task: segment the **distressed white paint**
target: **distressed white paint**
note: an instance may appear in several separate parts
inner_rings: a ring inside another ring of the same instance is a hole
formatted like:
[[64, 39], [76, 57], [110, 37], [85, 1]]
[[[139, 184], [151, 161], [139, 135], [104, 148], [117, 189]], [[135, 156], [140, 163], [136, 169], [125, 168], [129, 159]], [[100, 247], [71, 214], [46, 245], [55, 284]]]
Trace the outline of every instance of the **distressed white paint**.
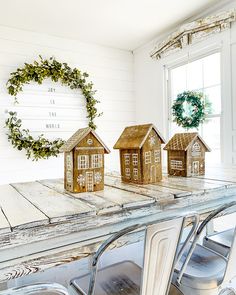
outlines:
[[[0, 201], [0, 205], [12, 228], [17, 227], [29, 227], [48, 224], [49, 220], [47, 216], [43, 213], [39, 211], [36, 207], [27, 200], [18, 192], [10, 185], [1, 185]], [[3, 226], [1, 223], [1, 227]]]
[[[187, 214], [191, 212], [199, 212], [203, 218], [218, 206], [235, 199], [236, 186], [235, 171], [230, 169], [214, 169], [208, 178], [193, 178], [189, 180], [178, 178], [179, 185], [187, 189], [185, 197], [174, 199], [154, 199], [142, 194], [142, 187], [134, 186], [138, 192], [129, 191], [130, 185], [123, 189], [106, 186], [104, 200], [110, 199], [114, 206], [120, 206], [120, 210], [96, 215], [97, 210], [101, 210], [101, 203], [98, 203], [99, 207], [97, 208], [94, 201], [90, 214], [82, 210], [78, 215], [78, 202], [71, 203], [71, 199], [79, 202], [80, 194], [76, 197], [63, 194], [63, 182], [58, 180], [58, 185], [53, 181], [43, 181], [42, 183], [14, 184], [15, 187], [21, 187], [22, 198], [28, 199], [38, 207], [40, 211], [54, 216], [55, 221], [57, 215], [60, 222], [34, 227], [21, 227], [3, 235], [0, 244], [0, 280], [6, 280], [22, 276], [75, 260], [91, 254], [94, 250], [94, 245], [113, 233], [125, 227], [138, 223], [156, 222], [175, 218], [180, 215]], [[136, 233], [135, 236], [128, 236], [125, 240], [120, 242], [120, 246], [142, 239], [142, 235]], [[65, 212], [66, 216], [61, 220], [61, 212], [56, 205], [71, 209], [74, 203], [74, 210]], [[206, 188], [202, 191], [203, 183], [214, 184], [216, 188], [221, 184], [221, 189]], [[171, 176], [166, 183], [166, 188], [172, 187], [177, 181]], [[83, 198], [83, 204], [91, 207], [91, 198]], [[200, 189], [196, 192], [195, 183], [199, 184]], [[19, 201], [15, 200], [15, 208]], [[107, 197], [111, 191], [111, 197]], [[93, 198], [98, 197], [94, 193]], [[54, 200], [54, 207], [51, 205]], [[177, 195], [179, 190], [175, 190]], [[16, 214], [21, 214], [17, 210]]]
[[[33, 182], [31, 183], [18, 183], [13, 185], [16, 190], [21, 194], [30, 202], [41, 211], [45, 213], [50, 219], [51, 223], [69, 219], [73, 216], [75, 219], [79, 215], [83, 216], [85, 214], [90, 214], [93, 210], [93, 208], [77, 199], [64, 195], [44, 186], [38, 182]], [[17, 216], [22, 214], [20, 211]]]
[[183, 224], [183, 218], [173, 219], [173, 220], [149, 226], [146, 231], [145, 250], [144, 263], [143, 276], [142, 295], [154, 295], [158, 293], [160, 295], [165, 295], [168, 290], [172, 270], [178, 245]]
[[[133, 93], [133, 57], [132, 52], [83, 43], [78, 41], [54, 37], [0, 26], [0, 105], [0, 184], [12, 182], [27, 181], [46, 178], [63, 177], [63, 156], [35, 162], [26, 159], [24, 151], [19, 151], [13, 148], [7, 139], [4, 123], [6, 117], [5, 110], [13, 110], [18, 112], [18, 116], [23, 119], [23, 126], [30, 129], [35, 137], [43, 132], [47, 138], [52, 139], [59, 137], [67, 140], [77, 129], [87, 125], [85, 100], [79, 91], [72, 90], [57, 83], [53, 83], [46, 79], [42, 85], [31, 83], [25, 86], [23, 92], [19, 94], [19, 105], [13, 105], [13, 98], [7, 94], [5, 84], [11, 72], [20, 67], [26, 62], [30, 63], [37, 59], [39, 54], [46, 58], [53, 56], [60, 61], [66, 62], [72, 67], [76, 67], [91, 74], [87, 81], [92, 81], [97, 92], [95, 97], [102, 102], [98, 105], [99, 111], [104, 112], [103, 116], [96, 121], [98, 127], [97, 131], [106, 144], [111, 148], [124, 127], [135, 122], [135, 105]], [[117, 151], [106, 156], [105, 165], [113, 170], [119, 170], [119, 159]]]

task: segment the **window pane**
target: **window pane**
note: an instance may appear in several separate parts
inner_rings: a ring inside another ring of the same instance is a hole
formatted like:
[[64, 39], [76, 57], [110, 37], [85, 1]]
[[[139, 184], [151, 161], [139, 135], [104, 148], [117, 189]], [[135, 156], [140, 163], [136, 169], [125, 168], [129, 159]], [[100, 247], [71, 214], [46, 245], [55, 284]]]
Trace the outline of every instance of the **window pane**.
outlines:
[[220, 84], [220, 53], [217, 53], [213, 54], [204, 58], [203, 60], [204, 74], [204, 87], [208, 87], [214, 85]]
[[203, 74], [202, 76], [203, 70], [203, 64], [202, 59], [195, 61], [188, 64], [187, 65], [187, 86], [188, 90], [194, 90], [203, 88]]
[[186, 65], [175, 68], [171, 72], [171, 83], [172, 89], [171, 93], [172, 95], [171, 97], [173, 101], [179, 93], [183, 92], [187, 87], [186, 82]]
[[206, 153], [206, 161], [211, 164], [220, 163], [221, 158], [220, 151], [220, 117], [215, 117], [217, 118], [212, 118], [207, 120], [207, 122], [203, 124], [202, 129], [202, 135], [207, 144], [211, 149], [212, 151], [208, 153]]
[[221, 88], [220, 86], [216, 86], [214, 87], [206, 88], [204, 91], [209, 100], [212, 105], [212, 114], [220, 114], [221, 112]]
[[[212, 150], [212, 152], [206, 154], [207, 161], [212, 163], [212, 164], [220, 162], [220, 135], [221, 121], [220, 117], [221, 113], [221, 92], [220, 61], [220, 53], [216, 53], [209, 56], [205, 57], [193, 62], [191, 62], [171, 70], [170, 75], [172, 88], [170, 89], [171, 105], [172, 106], [174, 100], [178, 94], [186, 90], [192, 90], [203, 91], [207, 96], [212, 105], [212, 115], [220, 115], [213, 118], [208, 118], [209, 120], [199, 127], [199, 130], [195, 129], [188, 130], [191, 132], [199, 132], [203, 137]], [[187, 131], [175, 124], [172, 119], [170, 131], [170, 136], [172, 136], [178, 132], [185, 132]]]

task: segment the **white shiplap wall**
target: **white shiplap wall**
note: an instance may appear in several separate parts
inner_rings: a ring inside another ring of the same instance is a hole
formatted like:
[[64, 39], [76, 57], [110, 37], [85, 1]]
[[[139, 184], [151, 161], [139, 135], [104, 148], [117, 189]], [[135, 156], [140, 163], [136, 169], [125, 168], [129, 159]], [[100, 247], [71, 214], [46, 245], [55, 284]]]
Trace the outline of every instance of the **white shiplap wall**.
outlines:
[[[71, 40], [4, 27], [0, 27], [0, 164], [0, 184], [10, 182], [27, 181], [37, 179], [63, 177], [63, 156], [35, 162], [26, 159], [24, 151], [20, 152], [13, 148], [9, 143], [5, 134], [7, 130], [4, 128], [5, 110], [17, 110], [19, 117], [23, 119], [24, 126], [32, 130], [35, 136], [43, 131], [49, 138], [58, 137], [68, 138], [78, 128], [86, 126], [86, 113], [84, 99], [76, 92], [46, 80], [42, 86], [31, 84], [26, 86], [23, 93], [19, 95], [19, 106], [13, 106], [13, 98], [7, 94], [5, 85], [10, 73], [27, 62], [31, 63], [37, 58], [39, 54], [46, 58], [53, 56], [59, 61], [66, 62], [72, 67], [77, 67], [90, 74], [89, 79], [94, 83], [94, 87], [97, 91], [97, 97], [101, 102], [97, 107], [105, 114], [96, 121], [98, 127], [97, 132], [112, 151], [106, 158], [106, 169], [116, 171], [119, 167], [119, 159], [117, 151], [112, 150], [113, 145], [124, 127], [135, 122], [135, 105], [133, 91], [133, 57], [131, 52], [94, 45]], [[60, 123], [60, 129], [46, 129], [46, 123]], [[50, 111], [57, 111], [57, 121], [51, 119], [49, 115]], [[50, 99], [55, 99], [56, 105], [50, 104]], [[47, 92], [50, 87], [54, 88], [56, 92]]]

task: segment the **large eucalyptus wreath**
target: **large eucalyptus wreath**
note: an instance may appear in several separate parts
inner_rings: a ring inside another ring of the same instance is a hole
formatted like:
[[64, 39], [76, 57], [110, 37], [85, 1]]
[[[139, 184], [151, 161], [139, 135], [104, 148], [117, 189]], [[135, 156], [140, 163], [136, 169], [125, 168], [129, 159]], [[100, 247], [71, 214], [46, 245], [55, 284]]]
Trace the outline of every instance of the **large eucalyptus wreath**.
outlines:
[[[182, 93], [178, 94], [176, 99], [172, 107], [172, 113], [174, 118], [174, 122], [176, 122], [178, 126], [188, 129], [194, 128], [198, 128], [200, 124], [204, 122], [206, 118], [207, 114], [211, 113], [211, 105], [208, 99], [207, 99], [202, 92], [194, 91], [185, 91]], [[186, 115], [186, 107], [188, 110], [189, 115]], [[185, 107], [184, 103], [186, 103]]]
[[[41, 85], [45, 79], [49, 78], [54, 82], [59, 82], [63, 85], [67, 86], [71, 89], [81, 89], [83, 95], [86, 101], [87, 117], [89, 120], [89, 126], [94, 129], [96, 129], [94, 119], [102, 114], [97, 111], [96, 105], [99, 101], [94, 98], [95, 90], [93, 90], [93, 83], [85, 81], [89, 75], [80, 71], [79, 69], [69, 67], [67, 63], [58, 62], [55, 58], [51, 57], [47, 60], [40, 57], [39, 61], [35, 61], [31, 64], [25, 63], [24, 67], [18, 68], [15, 72], [11, 73], [11, 76], [7, 83], [7, 89], [9, 94], [15, 97], [15, 103], [18, 103], [17, 96], [23, 90], [23, 86], [31, 82], [35, 82]], [[28, 129], [22, 129], [22, 120], [17, 118], [17, 112], [8, 112], [9, 116], [5, 123], [7, 128], [9, 129], [8, 138], [12, 145], [19, 150], [25, 149], [27, 157], [35, 160], [42, 159], [46, 159], [52, 156], [58, 156], [61, 145], [65, 142], [59, 138], [52, 141], [45, 138], [42, 133], [37, 139], [33, 138]]]

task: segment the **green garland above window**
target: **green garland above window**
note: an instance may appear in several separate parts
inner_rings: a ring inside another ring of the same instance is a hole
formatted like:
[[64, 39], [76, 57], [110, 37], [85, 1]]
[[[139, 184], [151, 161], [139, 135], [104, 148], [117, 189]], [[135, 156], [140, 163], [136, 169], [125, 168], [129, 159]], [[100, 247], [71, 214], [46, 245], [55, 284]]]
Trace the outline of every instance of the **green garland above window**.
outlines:
[[172, 113], [174, 117], [174, 122], [176, 122], [178, 126], [180, 126], [186, 129], [196, 128], [200, 127], [198, 126], [205, 121], [207, 114], [211, 114], [211, 104], [202, 92], [192, 91], [186, 91], [178, 95], [172, 107]]
[[[23, 90], [23, 86], [31, 82], [35, 82], [41, 84], [46, 78], [50, 78], [54, 82], [59, 82], [63, 85], [67, 86], [71, 89], [80, 89], [86, 100], [87, 117], [89, 120], [89, 126], [93, 129], [97, 129], [93, 119], [102, 115], [98, 112], [95, 104], [99, 102], [94, 98], [95, 90], [93, 90], [93, 83], [85, 81], [89, 75], [86, 73], [82, 73], [79, 69], [75, 68], [73, 69], [69, 67], [67, 63], [61, 63], [52, 57], [48, 60], [44, 59], [40, 56], [40, 60], [36, 61], [32, 64], [25, 63], [24, 68], [18, 68], [15, 72], [11, 73], [11, 76], [7, 83], [7, 89], [9, 94], [15, 97], [15, 102], [18, 102], [17, 95]], [[46, 159], [52, 156], [58, 156], [60, 147], [65, 143], [62, 139], [56, 139], [53, 141], [48, 140], [41, 134], [36, 140], [30, 135], [30, 131], [27, 129], [21, 129], [22, 121], [17, 118], [17, 112], [9, 112], [9, 116], [6, 122], [6, 127], [9, 129], [8, 138], [12, 145], [19, 150], [25, 149], [27, 157], [35, 160], [42, 159]]]

